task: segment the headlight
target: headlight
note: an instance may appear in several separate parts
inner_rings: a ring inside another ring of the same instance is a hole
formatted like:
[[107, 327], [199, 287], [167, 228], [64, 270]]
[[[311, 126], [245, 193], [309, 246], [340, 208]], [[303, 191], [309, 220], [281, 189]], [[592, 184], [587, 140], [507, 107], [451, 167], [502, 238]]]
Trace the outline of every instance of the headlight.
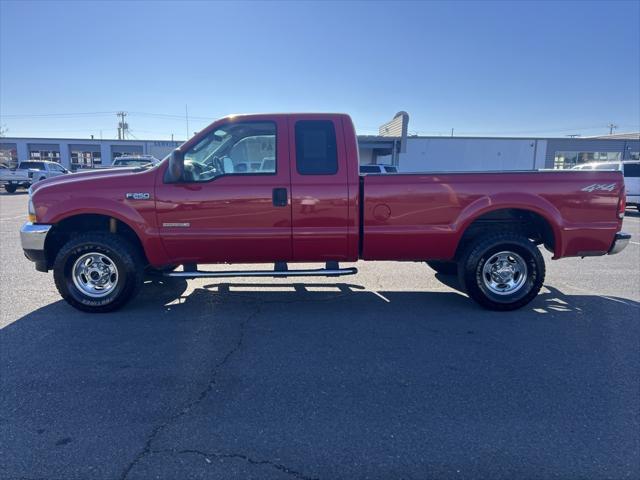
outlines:
[[32, 222], [36, 222], [36, 216], [35, 209], [31, 195], [29, 195], [28, 208], [28, 221]]

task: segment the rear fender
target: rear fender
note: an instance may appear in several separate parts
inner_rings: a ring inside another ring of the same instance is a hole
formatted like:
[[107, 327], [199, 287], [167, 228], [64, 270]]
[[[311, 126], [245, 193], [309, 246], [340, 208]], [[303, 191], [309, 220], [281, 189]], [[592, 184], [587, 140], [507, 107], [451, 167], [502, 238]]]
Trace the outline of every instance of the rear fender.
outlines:
[[539, 215], [547, 221], [551, 227], [554, 238], [554, 255], [563, 251], [562, 244], [562, 230], [563, 220], [559, 211], [552, 203], [540, 196], [527, 193], [506, 193], [482, 197], [473, 202], [463, 209], [455, 223], [452, 226], [456, 234], [455, 242], [457, 247], [465, 232], [474, 221], [486, 214], [496, 211], [506, 209], [516, 209], [533, 212]]

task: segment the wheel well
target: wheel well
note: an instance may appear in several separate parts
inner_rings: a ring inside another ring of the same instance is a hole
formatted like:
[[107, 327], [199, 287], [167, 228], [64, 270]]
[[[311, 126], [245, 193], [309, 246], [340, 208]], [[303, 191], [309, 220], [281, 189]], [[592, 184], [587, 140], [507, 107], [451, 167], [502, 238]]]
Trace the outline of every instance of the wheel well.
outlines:
[[116, 218], [105, 215], [97, 214], [82, 214], [66, 218], [54, 225], [47, 237], [45, 244], [45, 251], [48, 269], [52, 266], [56, 256], [61, 247], [75, 234], [93, 231], [111, 232], [128, 240], [138, 251], [141, 256], [146, 262], [146, 258], [143, 246], [138, 236], [130, 226]]
[[555, 244], [555, 239], [553, 230], [550, 223], [542, 216], [534, 212], [523, 209], [514, 209], [513, 208], [496, 210], [483, 214], [472, 222], [466, 229], [458, 245], [456, 252], [456, 258], [464, 249], [468, 244], [480, 235], [488, 232], [486, 231], [508, 231], [520, 233], [532, 240], [538, 245], [542, 244], [549, 251], [554, 252]]

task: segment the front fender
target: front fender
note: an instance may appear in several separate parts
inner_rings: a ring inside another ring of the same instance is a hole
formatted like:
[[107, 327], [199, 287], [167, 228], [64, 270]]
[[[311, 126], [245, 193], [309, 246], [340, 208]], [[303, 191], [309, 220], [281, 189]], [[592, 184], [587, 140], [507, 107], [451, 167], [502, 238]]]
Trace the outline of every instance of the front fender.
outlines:
[[155, 225], [155, 200], [147, 200], [135, 201], [135, 207], [127, 200], [118, 201], [102, 197], [84, 196], [71, 196], [54, 202], [49, 202], [46, 198], [37, 200], [36, 215], [39, 223], [56, 225], [62, 221], [78, 215], [101, 215], [114, 218], [131, 228], [138, 238], [149, 262], [153, 265], [162, 265], [168, 262], [166, 254], [161, 244], [158, 230]]

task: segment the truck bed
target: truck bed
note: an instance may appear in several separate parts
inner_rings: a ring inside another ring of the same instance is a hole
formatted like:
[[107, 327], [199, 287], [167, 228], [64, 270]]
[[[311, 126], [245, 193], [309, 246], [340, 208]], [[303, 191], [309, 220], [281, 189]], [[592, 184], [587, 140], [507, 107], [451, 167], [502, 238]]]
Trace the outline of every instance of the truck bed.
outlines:
[[362, 176], [362, 258], [370, 260], [393, 260], [452, 259], [463, 233], [472, 222], [487, 213], [499, 210], [523, 210], [535, 212], [548, 222], [553, 231], [554, 241], [554, 258], [589, 255], [605, 254], [609, 249], [614, 236], [621, 226], [621, 221], [615, 214], [623, 181], [620, 172], [606, 171], [525, 171], [504, 173], [488, 172], [421, 174], [369, 175]]

